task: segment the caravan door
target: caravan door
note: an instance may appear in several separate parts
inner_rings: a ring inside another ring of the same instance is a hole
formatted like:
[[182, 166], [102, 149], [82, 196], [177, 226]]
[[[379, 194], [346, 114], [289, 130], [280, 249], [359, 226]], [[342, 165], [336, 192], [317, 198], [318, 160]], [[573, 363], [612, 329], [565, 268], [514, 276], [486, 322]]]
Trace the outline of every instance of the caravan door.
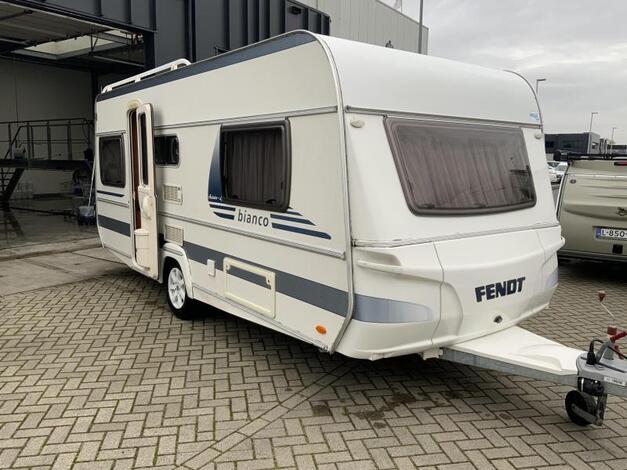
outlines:
[[133, 178], [137, 183], [134, 198], [139, 209], [135, 222], [134, 232], [135, 262], [144, 270], [146, 275], [156, 279], [158, 275], [158, 233], [157, 218], [155, 172], [153, 145], [152, 108], [150, 104], [143, 104], [135, 110], [135, 129], [138, 145], [138, 161], [137, 170], [138, 178]]

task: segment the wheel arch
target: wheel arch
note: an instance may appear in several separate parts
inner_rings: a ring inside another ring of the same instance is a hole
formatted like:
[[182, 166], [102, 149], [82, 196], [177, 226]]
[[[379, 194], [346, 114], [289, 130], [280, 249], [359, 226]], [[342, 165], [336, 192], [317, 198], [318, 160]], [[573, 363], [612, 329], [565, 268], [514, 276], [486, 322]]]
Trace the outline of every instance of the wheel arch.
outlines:
[[165, 281], [165, 269], [173, 262], [178, 264], [183, 274], [185, 281], [186, 294], [190, 299], [194, 299], [192, 284], [193, 286], [191, 271], [188, 258], [184, 249], [178, 245], [166, 242], [161, 248], [160, 253], [160, 257], [159, 282], [162, 283]]

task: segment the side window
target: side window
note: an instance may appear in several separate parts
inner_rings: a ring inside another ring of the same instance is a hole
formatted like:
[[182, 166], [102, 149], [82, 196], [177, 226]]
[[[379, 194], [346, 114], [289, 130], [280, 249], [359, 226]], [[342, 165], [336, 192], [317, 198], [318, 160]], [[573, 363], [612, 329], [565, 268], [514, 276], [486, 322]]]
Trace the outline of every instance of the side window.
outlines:
[[282, 212], [286, 211], [289, 205], [290, 173], [290, 161], [289, 128], [288, 121], [278, 123], [228, 127], [224, 127], [221, 132], [221, 163], [223, 196], [224, 200], [235, 204]]
[[113, 137], [101, 137], [99, 140], [99, 154], [100, 176], [102, 184], [107, 186], [120, 187], [125, 187], [125, 172], [124, 157], [122, 147], [122, 139], [120, 135]]
[[154, 155], [155, 163], [159, 165], [173, 165], [175, 166], [179, 164], [179, 144], [177, 136], [173, 135], [169, 135], [165, 136], [155, 136], [154, 141]]

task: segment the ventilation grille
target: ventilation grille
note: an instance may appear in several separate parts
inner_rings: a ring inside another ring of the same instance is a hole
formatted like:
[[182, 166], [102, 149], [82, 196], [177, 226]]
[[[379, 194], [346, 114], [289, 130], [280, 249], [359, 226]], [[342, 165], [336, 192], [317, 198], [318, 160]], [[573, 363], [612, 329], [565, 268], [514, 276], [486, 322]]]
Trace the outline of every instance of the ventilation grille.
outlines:
[[165, 224], [165, 232], [164, 237], [166, 241], [171, 242], [177, 244], [181, 246], [183, 245], [184, 237], [184, 232], [182, 228], [174, 226], [169, 225]]
[[163, 197], [164, 201], [174, 202], [179, 204], [182, 203], [182, 190], [181, 186], [169, 185], [163, 185]]

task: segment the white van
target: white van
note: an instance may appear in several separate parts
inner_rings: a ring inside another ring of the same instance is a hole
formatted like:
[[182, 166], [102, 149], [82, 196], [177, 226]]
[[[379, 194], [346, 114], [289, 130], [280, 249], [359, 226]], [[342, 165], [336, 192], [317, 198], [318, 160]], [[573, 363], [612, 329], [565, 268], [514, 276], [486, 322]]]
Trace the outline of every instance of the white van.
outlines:
[[[490, 357], [474, 339], [509, 343], [492, 358], [572, 378], [580, 352], [559, 346], [540, 366], [531, 364], [543, 355], [531, 346], [553, 343], [513, 326], [546, 308], [557, 284], [557, 250], [563, 245], [548, 178], [539, 108], [531, 86], [518, 75], [380, 47], [297, 31], [194, 64], [179, 61], [106, 87], [96, 100], [98, 226], [103, 245], [135, 270], [167, 284], [169, 307], [180, 317], [192, 317], [194, 299], [313, 344], [327, 351], [370, 360], [415, 353], [434, 358], [456, 347], [457, 354]], [[513, 359], [503, 359], [514, 346], [528, 349]]]

